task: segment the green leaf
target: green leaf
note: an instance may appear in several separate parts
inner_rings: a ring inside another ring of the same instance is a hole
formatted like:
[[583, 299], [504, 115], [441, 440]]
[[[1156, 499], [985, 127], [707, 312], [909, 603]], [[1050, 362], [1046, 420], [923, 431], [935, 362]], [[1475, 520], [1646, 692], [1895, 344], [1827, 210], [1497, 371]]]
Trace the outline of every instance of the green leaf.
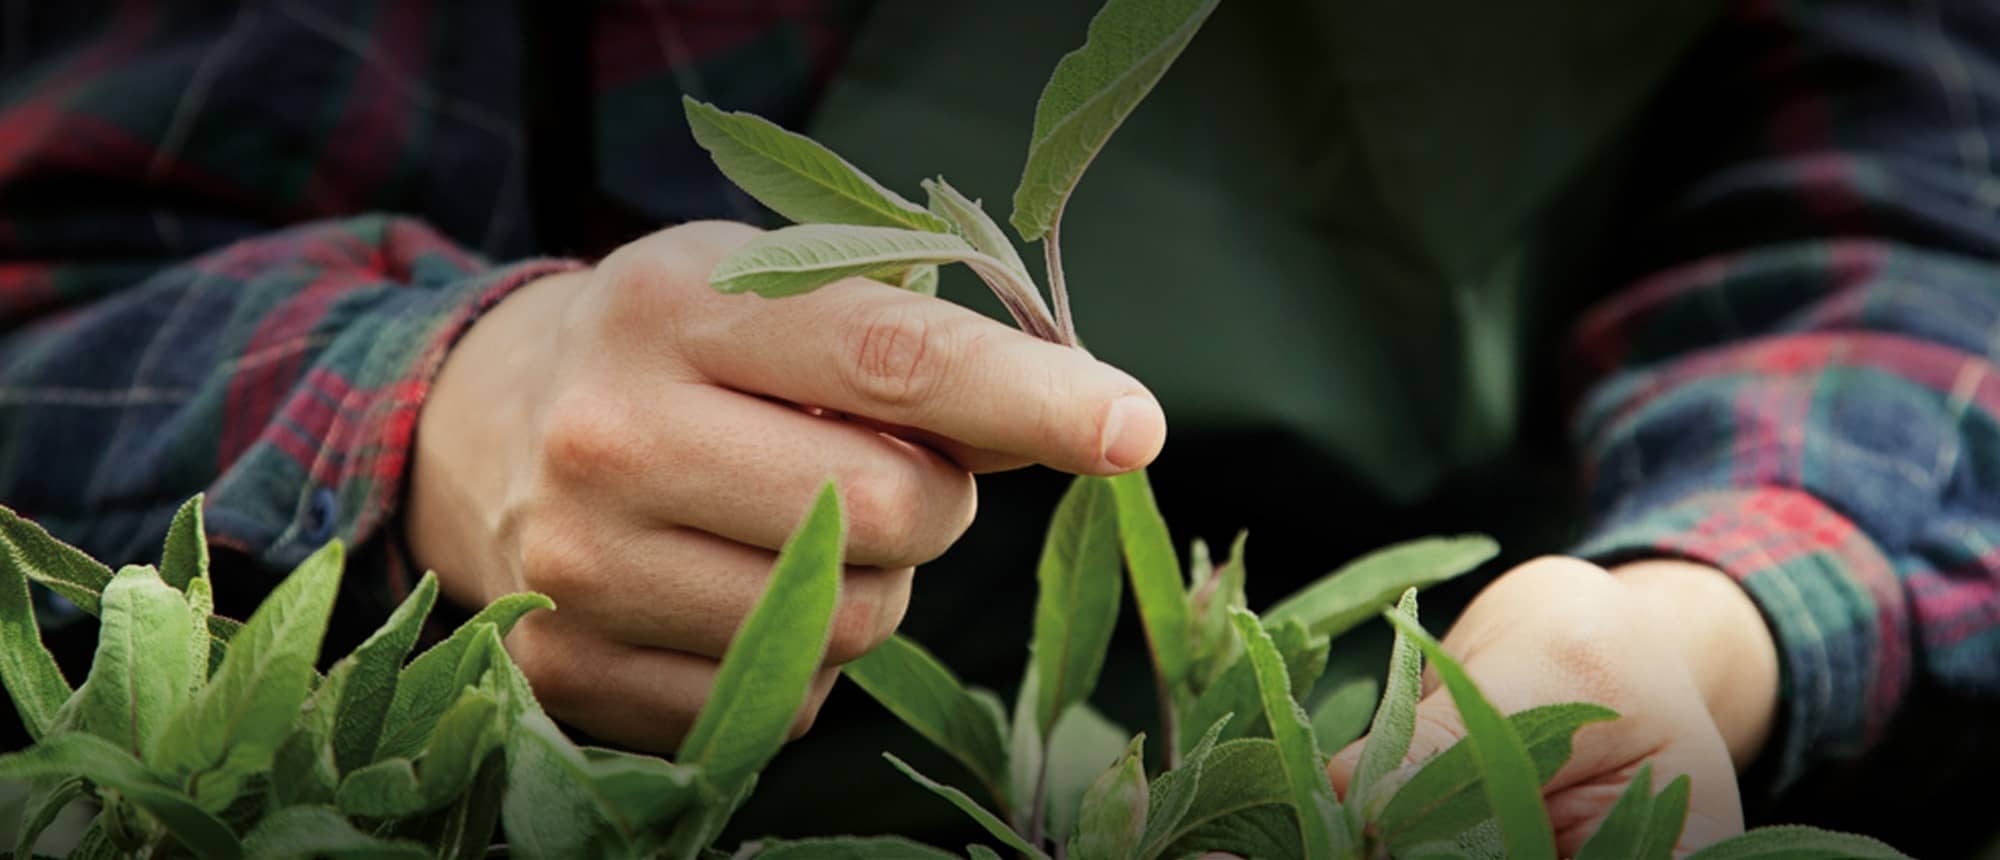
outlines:
[[1132, 733], [1112, 722], [1086, 703], [1079, 703], [1059, 718], [1046, 746], [1047, 783], [1045, 793], [1046, 827], [1043, 833], [1057, 844], [1064, 844], [1073, 832], [1083, 796], [1099, 774], [1122, 754]]
[[[1367, 741], [1353, 775], [1349, 791], [1350, 803], [1366, 809], [1369, 794], [1383, 777], [1402, 766], [1407, 755], [1415, 729], [1417, 706], [1422, 690], [1422, 654], [1418, 645], [1399, 629], [1395, 636], [1387, 677], [1387, 690], [1374, 716]], [[1418, 622], [1417, 589], [1411, 588], [1405, 591], [1397, 606], [1390, 611], [1414, 625]]]
[[436, 575], [426, 572], [414, 589], [376, 632], [330, 670], [327, 686], [338, 685], [331, 740], [337, 772], [345, 773], [373, 760], [385, 720], [396, 697], [398, 676], [438, 596]]
[[277, 859], [339, 857], [421, 860], [428, 857], [422, 846], [412, 843], [381, 839], [358, 830], [335, 810], [324, 806], [295, 806], [279, 810], [267, 817], [243, 839], [243, 850], [249, 857]]
[[919, 265], [906, 269], [896, 285], [903, 289], [925, 296], [936, 296], [938, 288], [940, 273], [939, 267], [935, 265]]
[[488, 849], [494, 842], [506, 788], [506, 757], [504, 751], [497, 750], [490, 753], [479, 768], [470, 787], [443, 812], [400, 823], [394, 832], [397, 837], [414, 839], [428, 846], [432, 856], [446, 860], [481, 860], [489, 856]]
[[342, 780], [336, 795], [337, 806], [346, 814], [375, 818], [398, 818], [445, 808], [470, 784], [489, 752], [501, 746], [505, 735], [499, 703], [492, 694], [475, 687], [466, 689], [460, 698], [439, 720], [421, 760], [421, 774], [408, 758], [386, 759], [354, 770]]
[[1246, 858], [1296, 858], [1304, 856], [1298, 821], [1288, 802], [1250, 806], [1223, 817], [1208, 820], [1186, 833], [1158, 856], [1180, 860], [1220, 852]]
[[1522, 738], [1482, 695], [1461, 665], [1417, 623], [1396, 613], [1384, 613], [1397, 630], [1415, 641], [1440, 674], [1467, 729], [1466, 740], [1476, 761], [1487, 800], [1499, 821], [1507, 856], [1517, 858], [1556, 858], [1553, 830], [1541, 797], [1542, 777]]
[[997, 839], [1012, 848], [1038, 860], [1047, 856], [996, 816], [958, 789], [931, 780], [892, 754], [884, 753], [884, 758], [915, 782], [948, 801], [965, 813]]
[[1686, 823], [1690, 797], [1691, 780], [1684, 774], [1675, 778], [1653, 801], [1643, 843], [1638, 856], [1644, 858], [1672, 858]]
[[1190, 613], [1174, 546], [1144, 469], [1107, 479], [1115, 491], [1120, 537], [1133, 590], [1161, 686], [1170, 690], [1179, 690], [1188, 672], [1190, 660], [1187, 635]]
[[1008, 754], [1004, 744], [1005, 720], [991, 694], [979, 695], [965, 687], [947, 668], [918, 643], [897, 634], [867, 654], [843, 667], [844, 674], [910, 727], [967, 766], [997, 799], [1009, 798]]
[[80, 689], [81, 699], [77, 713], [78, 727], [118, 744], [135, 757], [146, 758], [145, 742], [158, 736], [167, 722], [185, 706], [207, 661], [195, 665], [190, 649], [193, 626], [186, 600], [150, 567], [126, 566], [115, 576], [102, 594], [99, 640], [88, 678]]
[[1030, 147], [1019, 188], [1015, 194], [1011, 222], [1025, 241], [1034, 241], [1054, 230], [1065, 204], [1085, 169], [1117, 128], [1166, 72], [1217, 4], [1217, 0], [1108, 0], [1090, 23], [1084, 45], [1061, 58], [1038, 102]]
[[863, 837], [841, 836], [815, 838], [793, 841], [764, 840], [762, 849], [750, 854], [738, 853], [738, 857], [759, 860], [957, 860], [956, 855], [900, 837], [888, 836]]
[[[1210, 576], [1199, 575], [1202, 565], [1191, 565], [1192, 580], [1189, 590], [1191, 621], [1192, 661], [1190, 683], [1196, 693], [1206, 691], [1226, 669], [1237, 663], [1242, 649], [1227, 618], [1230, 608], [1246, 608], [1245, 581], [1246, 571], [1244, 559], [1247, 537], [1246, 529], [1237, 534], [1226, 562]], [[1205, 546], [1196, 541], [1197, 548]]]
[[1651, 763], [1642, 766], [1601, 822], [1597, 830], [1581, 847], [1573, 860], [1656, 860], [1656, 855], [1641, 852], [1641, 846], [1646, 840], [1653, 804]]
[[1775, 826], [1760, 828], [1715, 844], [1694, 853], [1688, 860], [1908, 860], [1907, 855], [1880, 841], [1867, 837], [1800, 826]]
[[911, 266], [964, 262], [1002, 272], [1005, 264], [978, 252], [957, 235], [886, 227], [810, 224], [787, 227], [761, 234], [720, 261], [711, 272], [711, 286], [724, 293], [751, 293], [774, 298], [805, 293], [839, 280], [902, 270]]
[[218, 648], [226, 649], [226, 645], [218, 646], [209, 628], [208, 621], [213, 612], [213, 597], [211, 581], [205, 575], [191, 579], [185, 590], [189, 619], [188, 632], [189, 642], [188, 647], [190, 664], [193, 668], [190, 692], [196, 691], [206, 683], [212, 667], [219, 666], [219, 658], [212, 663]]
[[929, 209], [949, 222], [952, 229], [976, 250], [1002, 263], [1024, 283], [1032, 284], [1033, 280], [1017, 250], [1001, 228], [984, 210], [979, 201], [969, 199], [940, 177], [923, 180], [922, 186], [929, 196]]
[[136, 758], [109, 741], [89, 733], [71, 732], [48, 739], [24, 751], [0, 756], [0, 779], [27, 779], [80, 776], [102, 789], [112, 790], [158, 820], [174, 837], [198, 857], [232, 859], [241, 856], [242, 847], [229, 827], [185, 794], [158, 781]]
[[1071, 838], [1068, 856], [1083, 860], [1122, 860], [1133, 855], [1141, 846], [1146, 836], [1150, 794], [1143, 759], [1144, 733], [1134, 738], [1123, 756], [1097, 778], [1085, 793], [1080, 804], [1077, 830]]
[[208, 578], [209, 556], [205, 537], [202, 508], [205, 496], [197, 494], [182, 505], [171, 521], [166, 538], [159, 571], [166, 583], [185, 592], [193, 580]]
[[1180, 766], [1161, 774], [1152, 781], [1149, 791], [1149, 803], [1145, 820], [1145, 832], [1140, 844], [1139, 856], [1152, 856], [1165, 842], [1186, 817], [1193, 806], [1207, 761], [1212, 756], [1220, 734], [1232, 715], [1213, 723], [1185, 756]]
[[747, 112], [727, 112], [684, 95], [684, 109], [693, 135], [725, 176], [768, 208], [795, 222], [865, 225], [903, 228], [942, 233], [951, 229], [944, 221], [883, 186], [817, 142]]
[[[1193, 798], [1179, 820], [1164, 828], [1157, 840], [1149, 840], [1165, 847], [1157, 856], [1182, 857], [1191, 849], [1184, 844], [1186, 837], [1247, 810], [1271, 805], [1284, 809], [1285, 827], [1292, 848], [1291, 855], [1263, 853], [1252, 856], [1296, 856], [1298, 828], [1288, 806], [1291, 795], [1281, 767], [1275, 741], [1263, 738], [1251, 738], [1219, 743], [1202, 763]], [[1174, 789], [1166, 782], [1191, 765], [1196, 758], [1191, 754], [1183, 767], [1162, 775], [1153, 788], [1156, 802]]]
[[829, 481], [802, 524], [786, 542], [775, 563], [766, 589], [731, 641], [717, 674], [709, 698], [679, 750], [678, 761], [702, 767], [707, 777], [727, 795], [747, 776], [759, 771], [783, 743], [802, 706], [814, 676], [823, 660], [840, 582], [845, 531], [838, 494]]
[[43, 777], [32, 782], [22, 813], [21, 828], [16, 841], [15, 858], [35, 857], [33, 849], [42, 836], [66, 808], [86, 795], [84, 780], [79, 776], [70, 775], [59, 777]]
[[1290, 798], [1299, 821], [1302, 844], [1306, 860], [1331, 860], [1348, 852], [1351, 837], [1345, 829], [1345, 820], [1325, 773], [1325, 761], [1316, 745], [1306, 716], [1292, 697], [1290, 680], [1278, 649], [1253, 613], [1239, 609], [1231, 611], [1231, 618], [1246, 647], [1246, 658], [1253, 667], [1265, 712], [1280, 754], [1279, 763], [1290, 790]]
[[286, 737], [274, 755], [271, 776], [272, 796], [280, 806], [328, 804], [334, 802], [339, 782], [339, 775], [333, 760], [331, 748], [322, 732], [301, 728]]
[[[1034, 807], [1034, 798], [1044, 778], [1043, 765], [1047, 745], [1035, 724], [1036, 692], [1039, 686], [1032, 652], [1013, 707], [1009, 728], [1009, 789], [1007, 804], [1014, 827], [1021, 832], [1031, 829]], [[1045, 794], [1043, 809], [1048, 808]], [[1116, 741], [1123, 743], [1123, 734]]]
[[375, 753], [376, 758], [413, 757], [423, 748], [436, 721], [457, 698], [463, 686], [457, 679], [467, 651], [480, 634], [482, 626], [491, 625], [503, 639], [517, 622], [530, 611], [554, 609], [554, 604], [543, 595], [524, 592], [504, 596], [495, 600], [454, 631], [452, 635], [415, 658], [400, 673], [392, 702], [383, 723], [384, 731]]
[[968, 849], [968, 860], [1002, 860], [1000, 855], [992, 849], [980, 844], [969, 844]]
[[70, 601], [86, 613], [95, 616], [99, 614], [99, 595], [112, 577], [112, 570], [79, 550], [55, 539], [40, 526], [21, 517], [10, 509], [0, 506], [0, 539], [7, 547], [6, 561], [24, 573], [27, 579], [41, 584]]
[[[1189, 711], [1191, 724], [1199, 725], [1211, 723], [1226, 714], [1248, 714], [1248, 718], [1233, 719], [1221, 737], [1225, 740], [1269, 734], [1269, 730], [1258, 680], [1252, 663], [1247, 659], [1239, 659], [1215, 680], [1195, 701]], [[1284, 662], [1294, 698], [1303, 698], [1324, 668], [1329, 648], [1327, 636], [1312, 637], [1302, 624], [1294, 620], [1267, 630]]]
[[744, 780], [735, 794], [720, 794], [706, 778], [697, 778], [699, 802], [673, 822], [663, 847], [656, 851], [644, 852], [656, 857], [665, 857], [674, 860], [722, 860], [729, 856], [713, 848], [712, 844], [735, 813], [754, 791], [756, 778], [754, 774]]
[[[1395, 847], [1449, 839], [1492, 814], [1470, 745], [1463, 739], [1428, 761], [1390, 796], [1379, 814], [1372, 817], [1378, 832]], [[1508, 717], [1508, 723], [1522, 740], [1536, 768], [1539, 784], [1553, 777], [1571, 755], [1573, 736], [1582, 726], [1617, 718], [1617, 713], [1597, 705], [1570, 703], [1528, 709]]]
[[695, 771], [658, 759], [577, 747], [540, 711], [525, 713], [507, 740], [507, 790], [504, 796], [504, 824], [510, 847], [520, 856], [536, 859], [623, 855], [658, 835], [696, 800]]
[[1377, 614], [1407, 589], [1427, 587], [1471, 571], [1498, 553], [1497, 543], [1484, 536], [1470, 535], [1450, 538], [1429, 538], [1393, 545], [1371, 553], [1318, 580], [1262, 614], [1267, 624], [1273, 626], [1285, 619], [1298, 618], [1316, 633], [1337, 636]]
[[1339, 751], [1361, 737], [1369, 728], [1371, 716], [1379, 700], [1379, 683], [1371, 677], [1352, 678], [1340, 684], [1313, 709], [1311, 719], [1315, 737], [1322, 750]]
[[[57, 714], [74, 693], [40, 636], [30, 587], [28, 566], [10, 538], [0, 549], [0, 625], [0, 677], [31, 740], [39, 740], [47, 736], [57, 720]], [[6, 509], [0, 507], [0, 527], [30, 526]]]
[[314, 664], [339, 585], [343, 555], [342, 545], [335, 540], [311, 555], [271, 593], [238, 633], [215, 675], [152, 739], [148, 761], [186, 780], [187, 792], [209, 809], [222, 810], [235, 798], [243, 778], [267, 771], [311, 687]]
[[1074, 704], [1086, 700], [1095, 686], [1118, 615], [1121, 582], [1119, 528], [1115, 499], [1107, 482], [1100, 478], [1076, 477], [1058, 505], [1046, 537], [1037, 572], [1039, 590], [1034, 620], [1033, 651], [1038, 680], [1036, 723], [1045, 738], [1052, 729], [1056, 718]]

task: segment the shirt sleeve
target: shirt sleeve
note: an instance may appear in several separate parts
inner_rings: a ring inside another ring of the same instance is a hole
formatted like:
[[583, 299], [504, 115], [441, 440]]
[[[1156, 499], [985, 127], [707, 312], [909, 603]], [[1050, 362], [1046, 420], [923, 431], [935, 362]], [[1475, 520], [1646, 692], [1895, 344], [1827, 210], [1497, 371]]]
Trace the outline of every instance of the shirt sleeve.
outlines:
[[[332, 537], [357, 545], [381, 534], [400, 502], [420, 408], [447, 351], [478, 314], [529, 280], [576, 264], [548, 259], [490, 267], [419, 222], [399, 217], [371, 216], [308, 224], [255, 238], [119, 283], [115, 267], [12, 265], [0, 275], [0, 498], [102, 559], [151, 562], [174, 508], [204, 490], [210, 541], [252, 556], [265, 569], [282, 572]], [[79, 280], [89, 280], [90, 301], [65, 303], [62, 291]]]
[[1692, 65], [1706, 71], [1697, 121], [1679, 130], [1686, 148], [1705, 160], [1647, 236], [1658, 265], [1584, 319], [1579, 336], [1585, 363], [1599, 378], [1581, 406], [1577, 429], [1597, 523], [1579, 552], [1602, 561], [1662, 555], [1702, 560], [1734, 575], [1760, 606], [1779, 643], [1783, 723], [1767, 754], [1775, 793], [1817, 769], [1854, 761], [1872, 749], [1918, 683], [1992, 702], [2000, 690], [2000, 411], [2000, 60], [2000, 4], [1821, 0], [1809, 3], [1738, 2]]

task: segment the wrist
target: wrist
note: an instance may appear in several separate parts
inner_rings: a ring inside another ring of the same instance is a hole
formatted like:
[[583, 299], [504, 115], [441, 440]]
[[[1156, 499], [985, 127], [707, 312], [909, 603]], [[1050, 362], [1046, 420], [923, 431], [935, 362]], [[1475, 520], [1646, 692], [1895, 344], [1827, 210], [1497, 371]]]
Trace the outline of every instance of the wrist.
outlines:
[[1738, 768], [1747, 767], [1763, 747], [1772, 730], [1777, 709], [1779, 674], [1777, 647], [1768, 624], [1749, 594], [1723, 571], [1705, 564], [1677, 559], [1651, 559], [1621, 564], [1610, 571], [1623, 586], [1636, 592], [1667, 636], [1697, 684], [1709, 713], [1721, 733]]

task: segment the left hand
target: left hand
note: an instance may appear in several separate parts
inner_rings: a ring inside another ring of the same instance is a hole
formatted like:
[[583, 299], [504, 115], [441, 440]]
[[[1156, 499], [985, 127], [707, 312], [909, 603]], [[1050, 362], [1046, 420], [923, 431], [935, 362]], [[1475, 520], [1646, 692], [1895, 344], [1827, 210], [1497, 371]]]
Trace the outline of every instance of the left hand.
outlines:
[[[1690, 812], [1678, 851], [1693, 850], [1743, 831], [1743, 820], [1736, 771], [1756, 756], [1770, 730], [1777, 699], [1777, 651], [1762, 616], [1739, 586], [1715, 568], [1682, 561], [1645, 561], [1608, 570], [1580, 560], [1550, 557], [1529, 562], [1504, 575], [1479, 595], [1442, 641], [1503, 715], [1537, 706], [1569, 702], [1602, 703], [1622, 716], [1578, 731], [1572, 757], [1543, 790], [1562, 856], [1572, 856], [1597, 828], [1641, 765], [1651, 761], [1656, 791], [1681, 773], [1691, 776]], [[1463, 722], [1435, 674], [1428, 670], [1408, 761], [1423, 761], [1464, 737]], [[1362, 748], [1359, 741], [1335, 755], [1328, 769], [1336, 791], [1344, 797]]]

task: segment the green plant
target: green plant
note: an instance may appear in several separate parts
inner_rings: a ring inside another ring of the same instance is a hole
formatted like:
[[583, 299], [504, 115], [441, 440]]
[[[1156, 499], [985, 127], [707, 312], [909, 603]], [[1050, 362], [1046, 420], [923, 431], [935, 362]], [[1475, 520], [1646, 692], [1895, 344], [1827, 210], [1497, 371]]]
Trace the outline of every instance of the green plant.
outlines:
[[[97, 810], [72, 857], [479, 857], [501, 833], [508, 853], [528, 857], [952, 858], [956, 855], [890, 836], [754, 842], [726, 855], [711, 844], [779, 747], [823, 656], [841, 574], [842, 512], [829, 485], [781, 553], [766, 592], [733, 638], [710, 698], [675, 761], [574, 744], [541, 709], [501, 641], [526, 613], [556, 608], [536, 594], [506, 596], [410, 660], [438, 590], [428, 574], [376, 633], [322, 676], [314, 670], [342, 568], [342, 546], [330, 543], [287, 577], [243, 624], [214, 615], [199, 497], [174, 518], [159, 566], [111, 570], [0, 508], [0, 676], [34, 744], [0, 758], [0, 778], [30, 782], [28, 812], [14, 848], [25, 855], [60, 811], [80, 802]], [[1617, 715], [1581, 702], [1500, 715], [1417, 621], [1416, 589], [1474, 570], [1498, 549], [1484, 537], [1437, 538], [1391, 547], [1349, 564], [1261, 614], [1246, 609], [1243, 537], [1219, 567], [1196, 542], [1186, 576], [1145, 474], [1075, 480], [1057, 509], [1042, 552], [1030, 655], [1011, 713], [994, 693], [966, 686], [918, 644], [900, 636], [846, 667], [845, 675], [966, 767], [984, 799], [889, 762], [963, 811], [1010, 851], [1026, 857], [1179, 858], [1217, 849], [1255, 858], [1555, 856], [1539, 786], [1568, 758], [1576, 729]], [[715, 269], [717, 288], [789, 296], [856, 274], [930, 292], [942, 263], [967, 262], [996, 292], [1026, 332], [1077, 345], [1061, 270], [1060, 215], [1084, 168], [1201, 26], [1216, 0], [1110, 0], [1044, 91], [1012, 223], [1026, 241], [1042, 240], [1053, 311], [1000, 227], [942, 179], [926, 182], [930, 208], [916, 207], [809, 140], [748, 116], [687, 102], [690, 125], [726, 173], [774, 210], [807, 224], [766, 233]], [[1155, 735], [1133, 735], [1089, 706], [1128, 578], [1152, 655], [1160, 708]], [[1688, 786], [1684, 777], [1656, 795], [1642, 770], [1581, 857], [1664, 857], [1684, 824]], [[72, 689], [39, 638], [30, 583], [41, 585], [101, 619], [98, 651], [83, 685]], [[1368, 678], [1313, 696], [1334, 639], [1381, 613], [1397, 631], [1383, 696]], [[1774, 827], [1704, 850], [1702, 857], [1900, 857], [1872, 839]], [[1424, 659], [1432, 661], [1465, 719], [1468, 737], [1427, 761], [1406, 768]], [[1369, 732], [1350, 796], [1336, 799], [1324, 774], [1325, 756]], [[974, 860], [1001, 856], [992, 847], [969, 845]]]

